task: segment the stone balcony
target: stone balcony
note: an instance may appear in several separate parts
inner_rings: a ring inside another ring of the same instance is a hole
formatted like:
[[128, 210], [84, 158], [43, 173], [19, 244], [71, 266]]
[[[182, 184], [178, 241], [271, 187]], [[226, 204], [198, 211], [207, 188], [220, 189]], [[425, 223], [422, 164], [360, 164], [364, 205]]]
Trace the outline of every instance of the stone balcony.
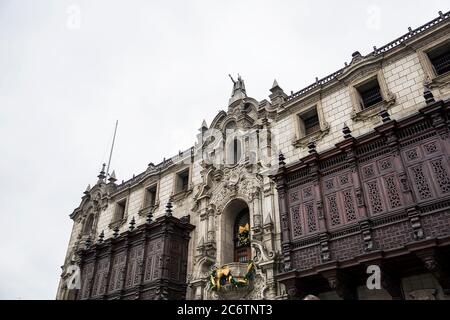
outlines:
[[[248, 280], [248, 285], [237, 287], [230, 283], [223, 285], [216, 293], [218, 299], [225, 300], [235, 300], [244, 299], [246, 295], [250, 293], [253, 288], [253, 284], [252, 280]], [[243, 280], [247, 273], [248, 264], [246, 263], [233, 262], [228, 264], [223, 267], [227, 267], [230, 269], [230, 273], [235, 280]]]

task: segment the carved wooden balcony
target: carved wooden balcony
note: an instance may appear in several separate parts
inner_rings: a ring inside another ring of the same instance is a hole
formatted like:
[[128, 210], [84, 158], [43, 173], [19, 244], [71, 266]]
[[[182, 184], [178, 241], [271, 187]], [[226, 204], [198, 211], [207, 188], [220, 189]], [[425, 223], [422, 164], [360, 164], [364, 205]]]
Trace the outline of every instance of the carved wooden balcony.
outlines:
[[[321, 154], [313, 153], [297, 162], [283, 167], [274, 178], [279, 192], [282, 227], [282, 243], [285, 271], [278, 279], [292, 285], [295, 279], [317, 276], [328, 279], [327, 272], [331, 270], [361, 267], [359, 273], [369, 261], [385, 261], [392, 258], [400, 269], [420, 267], [434, 274], [445, 291], [450, 290], [449, 271], [442, 266], [447, 266], [450, 247], [450, 160], [449, 118], [450, 100], [437, 102], [430, 98], [428, 104], [415, 115], [399, 121], [391, 120], [384, 114], [383, 123], [372, 132], [358, 138], [353, 137], [347, 127], [343, 139], [335, 148]], [[430, 266], [435, 264], [439, 266], [433, 270]]]
[[154, 221], [139, 226], [107, 240], [98, 242], [79, 252], [81, 275], [81, 288], [76, 294], [76, 299], [164, 299], [184, 299], [186, 292], [187, 252], [190, 232], [193, 230], [194, 226], [190, 224], [187, 217], [180, 219], [170, 216], [161, 216]]

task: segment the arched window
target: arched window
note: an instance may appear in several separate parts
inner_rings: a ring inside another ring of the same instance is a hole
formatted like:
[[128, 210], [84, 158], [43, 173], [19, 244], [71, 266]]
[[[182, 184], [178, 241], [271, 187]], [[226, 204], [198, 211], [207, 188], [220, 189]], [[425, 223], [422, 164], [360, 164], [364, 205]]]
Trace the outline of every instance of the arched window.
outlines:
[[239, 212], [235, 220], [234, 229], [235, 238], [234, 239], [234, 261], [244, 263], [251, 259], [250, 234], [250, 224], [249, 211], [248, 206]]
[[236, 137], [235, 136], [233, 140], [232, 151], [232, 164], [236, 164], [240, 162], [241, 158], [241, 141]]
[[242, 148], [240, 139], [235, 135], [237, 135], [236, 128], [236, 123], [233, 121], [230, 122], [225, 125], [225, 146], [226, 154], [225, 156], [226, 164], [233, 165], [237, 164], [240, 160], [242, 152], [241, 153]]
[[83, 235], [87, 235], [91, 233], [93, 227], [94, 219], [94, 215], [92, 214], [90, 214], [86, 220], [83, 230]]

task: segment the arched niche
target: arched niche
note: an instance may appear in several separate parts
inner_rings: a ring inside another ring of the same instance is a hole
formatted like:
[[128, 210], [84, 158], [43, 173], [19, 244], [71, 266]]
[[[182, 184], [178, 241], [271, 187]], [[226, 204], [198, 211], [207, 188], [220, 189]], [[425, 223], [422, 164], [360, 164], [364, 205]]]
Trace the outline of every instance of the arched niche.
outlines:
[[227, 204], [222, 213], [221, 236], [220, 247], [221, 245], [221, 258], [222, 264], [225, 264], [235, 262], [245, 262], [250, 259], [251, 255], [250, 243], [240, 246], [238, 236], [239, 227], [244, 227], [248, 222], [248, 227], [250, 227], [250, 216], [248, 204], [243, 199], [234, 199]]
[[94, 214], [89, 214], [87, 218], [86, 219], [85, 223], [83, 227], [83, 235], [88, 235], [92, 232], [94, 224]]
[[235, 165], [241, 162], [243, 157], [243, 143], [241, 138], [240, 138], [236, 135], [233, 136], [229, 138], [231, 139], [227, 139], [226, 144], [226, 157], [225, 155], [226, 164], [230, 166]]

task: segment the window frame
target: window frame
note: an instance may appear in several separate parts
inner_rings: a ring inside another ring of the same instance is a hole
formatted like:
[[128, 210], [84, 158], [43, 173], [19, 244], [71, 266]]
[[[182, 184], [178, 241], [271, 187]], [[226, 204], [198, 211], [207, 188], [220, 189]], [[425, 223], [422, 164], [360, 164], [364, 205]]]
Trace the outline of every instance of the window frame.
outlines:
[[[293, 121], [295, 128], [295, 134], [294, 138], [292, 142], [293, 146], [297, 148], [301, 148], [306, 147], [310, 139], [313, 139], [317, 141], [322, 139], [328, 133], [330, 128], [329, 124], [325, 121], [322, 106], [321, 99], [313, 103], [306, 104], [303, 106], [293, 114]], [[309, 112], [315, 108], [319, 122], [319, 129], [313, 132], [306, 134], [304, 127], [304, 123], [301, 116]]]
[[[192, 166], [188, 166], [178, 170], [174, 173], [172, 193], [173, 193], [174, 197], [178, 195], [183, 195], [191, 191], [192, 189]], [[179, 182], [180, 174], [181, 174], [187, 171], [188, 173], [188, 184], [186, 189], [180, 189], [179, 186]]]
[[450, 35], [447, 35], [424, 46], [417, 50], [417, 54], [424, 73], [424, 85], [430, 89], [438, 89], [432, 93], [438, 98], [447, 94], [450, 93], [450, 71], [440, 75], [436, 73], [433, 65], [429, 57], [429, 53], [443, 46], [450, 45]]
[[[349, 86], [352, 108], [351, 118], [355, 121], [366, 120], [378, 115], [382, 107], [388, 108], [395, 104], [396, 99], [394, 94], [389, 91], [384, 75], [383, 70], [381, 69], [360, 78], [355, 79]], [[380, 93], [382, 101], [368, 107], [362, 108], [360, 103], [362, 98], [358, 88], [374, 80], [376, 80], [380, 89]]]
[[[94, 227], [96, 220], [95, 214], [93, 212], [89, 212], [91, 213], [88, 213], [85, 220], [83, 224], [82, 231], [82, 236], [88, 236], [92, 234], [94, 229]], [[92, 222], [89, 229], [87, 229], [89, 220], [92, 218]]]
[[[157, 182], [148, 185], [144, 187], [145, 193], [144, 197], [143, 208], [147, 208], [157, 206], [157, 205], [159, 202], [159, 183]], [[148, 201], [149, 195], [149, 191], [150, 189], [154, 189], [154, 200], [152, 204], [149, 204]]]
[[[129, 204], [128, 197], [123, 197], [115, 201], [114, 210], [112, 218], [111, 225], [121, 224], [125, 222], [127, 219], [128, 206]], [[118, 214], [118, 209], [121, 203], [122, 203], [125, 202], [125, 204], [122, 217], [119, 217]]]

